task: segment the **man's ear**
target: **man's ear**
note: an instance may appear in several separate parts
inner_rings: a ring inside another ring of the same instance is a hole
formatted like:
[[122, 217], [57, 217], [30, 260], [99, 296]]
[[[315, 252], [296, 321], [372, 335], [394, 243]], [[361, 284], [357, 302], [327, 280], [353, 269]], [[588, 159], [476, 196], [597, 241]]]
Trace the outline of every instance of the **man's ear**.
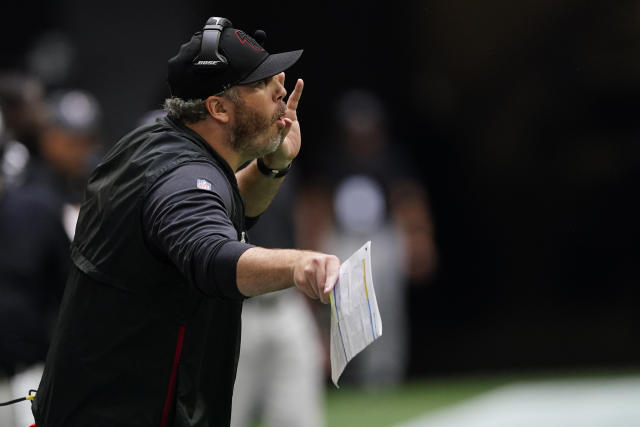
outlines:
[[231, 107], [231, 103], [227, 100], [221, 97], [217, 96], [210, 96], [205, 100], [207, 109], [209, 113], [214, 119], [219, 121], [223, 123], [227, 123], [230, 119]]

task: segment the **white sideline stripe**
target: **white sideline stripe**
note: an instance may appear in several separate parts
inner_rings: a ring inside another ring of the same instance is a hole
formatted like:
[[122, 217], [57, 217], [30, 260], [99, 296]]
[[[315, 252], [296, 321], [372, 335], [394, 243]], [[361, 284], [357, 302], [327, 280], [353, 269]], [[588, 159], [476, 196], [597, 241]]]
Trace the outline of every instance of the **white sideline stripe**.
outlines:
[[396, 427], [636, 427], [640, 426], [640, 376], [617, 379], [557, 381], [513, 384], [486, 393], [461, 403], [395, 426]]

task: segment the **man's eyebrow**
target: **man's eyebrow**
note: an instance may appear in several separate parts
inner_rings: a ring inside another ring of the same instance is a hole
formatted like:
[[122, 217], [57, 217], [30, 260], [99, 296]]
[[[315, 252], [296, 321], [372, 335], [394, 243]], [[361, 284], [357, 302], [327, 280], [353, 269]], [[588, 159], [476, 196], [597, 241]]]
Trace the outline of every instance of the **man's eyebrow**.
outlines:
[[271, 76], [264, 78], [253, 83], [255, 84], [264, 82], [265, 83], [266, 83], [272, 79], [273, 77], [274, 76]]

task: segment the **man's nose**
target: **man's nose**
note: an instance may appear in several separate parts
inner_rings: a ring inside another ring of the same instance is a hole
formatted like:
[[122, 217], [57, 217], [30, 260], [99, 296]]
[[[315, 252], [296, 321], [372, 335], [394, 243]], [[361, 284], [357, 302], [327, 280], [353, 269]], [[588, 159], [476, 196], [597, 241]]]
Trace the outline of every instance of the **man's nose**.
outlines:
[[285, 74], [286, 73], [282, 72], [278, 74], [277, 74], [274, 79], [277, 83], [278, 85], [278, 89], [276, 92], [276, 99], [279, 100], [283, 99], [286, 96], [287, 92], [284, 86], [285, 78]]

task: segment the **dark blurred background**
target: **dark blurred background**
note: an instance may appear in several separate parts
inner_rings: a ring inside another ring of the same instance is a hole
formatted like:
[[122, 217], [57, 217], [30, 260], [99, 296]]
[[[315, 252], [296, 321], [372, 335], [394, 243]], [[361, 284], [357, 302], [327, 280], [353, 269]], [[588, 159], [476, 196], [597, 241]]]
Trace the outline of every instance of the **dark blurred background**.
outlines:
[[640, 4], [634, 1], [592, 2], [569, 0], [506, 1], [430, 0], [402, 2], [279, 2], [259, 5], [242, 2], [204, 2], [38, 0], [4, 7], [0, 38], [0, 68], [40, 71], [50, 90], [63, 85], [93, 92], [104, 108], [105, 142], [110, 145], [135, 125], [144, 112], [159, 107], [166, 94], [166, 60], [211, 16], [226, 16], [242, 30], [265, 29], [268, 50], [306, 49], [301, 61], [288, 72], [287, 88], [291, 90], [295, 77], [304, 77], [306, 85], [299, 113], [303, 125], [304, 147], [300, 157], [301, 171], [332, 162], [332, 153], [325, 140], [330, 133], [334, 98], [345, 89], [356, 87], [377, 91], [388, 109], [393, 133], [418, 164], [421, 182], [428, 188], [440, 258], [438, 273], [427, 283], [412, 283], [408, 297], [412, 329], [410, 373], [413, 377], [479, 371], [640, 366], [638, 204], [634, 202], [640, 169]]

